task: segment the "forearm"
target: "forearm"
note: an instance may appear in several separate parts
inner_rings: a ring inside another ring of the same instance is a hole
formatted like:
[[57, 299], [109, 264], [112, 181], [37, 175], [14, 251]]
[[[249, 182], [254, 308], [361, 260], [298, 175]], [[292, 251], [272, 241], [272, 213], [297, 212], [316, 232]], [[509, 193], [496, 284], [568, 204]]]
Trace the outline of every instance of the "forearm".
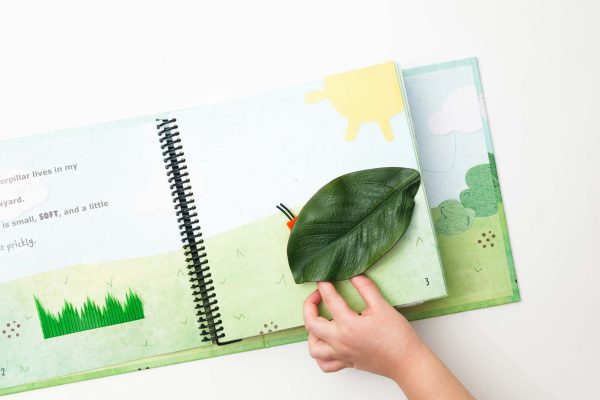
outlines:
[[412, 347], [409, 355], [402, 362], [392, 377], [410, 400], [470, 400], [474, 398], [437, 356], [428, 348], [426, 344], [419, 339]]

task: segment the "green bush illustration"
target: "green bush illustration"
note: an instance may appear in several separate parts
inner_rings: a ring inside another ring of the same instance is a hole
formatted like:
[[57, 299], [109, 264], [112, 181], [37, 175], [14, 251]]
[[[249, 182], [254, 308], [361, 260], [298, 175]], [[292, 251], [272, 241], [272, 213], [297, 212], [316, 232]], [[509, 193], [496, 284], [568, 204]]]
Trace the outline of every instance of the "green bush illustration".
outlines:
[[122, 303], [110, 294], [107, 295], [103, 306], [99, 306], [95, 302], [88, 298], [81, 309], [77, 309], [70, 303], [66, 301], [61, 311], [56, 314], [52, 313], [45, 308], [39, 299], [35, 296], [35, 301], [42, 328], [44, 339], [51, 338], [103, 327], [120, 324], [137, 320], [144, 319], [143, 303], [138, 295], [131, 291], [126, 296], [126, 300]]
[[467, 171], [465, 178], [468, 188], [460, 193], [460, 199], [463, 206], [474, 210], [477, 217], [484, 217], [496, 214], [498, 210], [498, 200], [496, 196], [496, 189], [490, 166], [489, 164], [482, 164], [473, 167]]
[[448, 235], [458, 234], [466, 231], [473, 225], [476, 214], [474, 210], [469, 208], [465, 208], [462, 203], [457, 200], [446, 200], [440, 204], [438, 208], [440, 212], [439, 216], [434, 221], [438, 233]]

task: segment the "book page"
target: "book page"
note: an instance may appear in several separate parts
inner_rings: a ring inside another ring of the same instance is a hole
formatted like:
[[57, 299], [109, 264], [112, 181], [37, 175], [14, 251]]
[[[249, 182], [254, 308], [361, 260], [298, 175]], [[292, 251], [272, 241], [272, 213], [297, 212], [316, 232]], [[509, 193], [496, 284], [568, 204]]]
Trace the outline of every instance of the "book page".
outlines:
[[193, 299], [154, 119], [149, 117], [34, 136], [0, 143], [0, 332], [0, 389], [199, 346], [202, 344], [195, 318]]
[[[207, 253], [227, 340], [266, 334], [302, 325], [302, 302], [315, 287], [314, 283], [297, 285], [292, 278], [286, 255], [287, 242], [290, 234], [285, 216], [274, 207], [282, 202], [297, 214], [315, 192], [334, 178], [353, 171], [386, 166], [401, 166], [419, 170], [415, 146], [395, 64], [388, 63], [315, 82], [227, 103], [200, 107], [171, 113], [170, 117], [177, 118], [183, 139]], [[366, 273], [375, 279], [390, 303], [401, 305], [442, 297], [447, 294], [424, 189], [422, 186], [415, 199], [416, 205], [409, 229], [395, 247]], [[356, 310], [364, 306], [348, 281], [336, 284]]]
[[448, 297], [403, 310], [409, 318], [421, 318], [518, 301], [520, 297], [514, 266], [495, 161], [477, 61], [472, 58], [416, 68], [405, 71], [405, 79], [423, 170], [423, 177], [436, 228], [438, 241], [448, 287]]

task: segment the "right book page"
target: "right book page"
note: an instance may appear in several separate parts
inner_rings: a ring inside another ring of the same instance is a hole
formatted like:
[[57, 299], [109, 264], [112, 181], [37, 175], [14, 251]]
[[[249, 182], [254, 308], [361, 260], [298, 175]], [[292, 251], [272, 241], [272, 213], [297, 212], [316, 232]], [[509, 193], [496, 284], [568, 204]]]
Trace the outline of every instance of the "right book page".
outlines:
[[[314, 82], [226, 103], [173, 112], [169, 117], [176, 118], [181, 131], [209, 265], [226, 341], [267, 334], [303, 325], [302, 303], [315, 288], [315, 283], [295, 284], [289, 267], [286, 252], [290, 231], [287, 226], [288, 219], [274, 207], [282, 202], [297, 215], [313, 194], [331, 180], [347, 173], [367, 169], [393, 166], [419, 169], [416, 146], [402, 91], [401, 81], [396, 64], [392, 62], [328, 77]], [[426, 193], [422, 184], [415, 198], [415, 207], [410, 225], [398, 243], [366, 272], [375, 280], [390, 303], [402, 305], [443, 297], [446, 290]], [[360, 297], [347, 280], [336, 284], [343, 296], [357, 311], [363, 307]]]
[[519, 301], [520, 297], [511, 250], [488, 121], [486, 113], [477, 59], [472, 58], [405, 70], [403, 74], [419, 151], [423, 177], [434, 221], [448, 289], [448, 297], [401, 310], [410, 319], [418, 319]]

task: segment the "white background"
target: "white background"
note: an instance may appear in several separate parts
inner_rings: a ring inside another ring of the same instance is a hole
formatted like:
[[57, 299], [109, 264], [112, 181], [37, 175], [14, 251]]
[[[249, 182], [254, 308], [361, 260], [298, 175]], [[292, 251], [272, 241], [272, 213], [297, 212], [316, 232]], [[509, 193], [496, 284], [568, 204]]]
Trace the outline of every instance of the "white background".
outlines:
[[[598, 242], [600, 217], [598, 168], [600, 72], [598, 48], [600, 7], [598, 2], [516, 1], [300, 1], [130, 2], [105, 0], [92, 7], [76, 1], [4, 2], [0, 8], [0, 137], [6, 138], [187, 107], [261, 91], [395, 58], [407, 67], [478, 55], [523, 302], [424, 321], [415, 324], [421, 335], [480, 399], [590, 399], [600, 391], [599, 367], [600, 351]], [[403, 398], [393, 384], [382, 378], [353, 370], [329, 376], [321, 373], [307, 354], [305, 343], [270, 349], [27, 393], [14, 398], [109, 399], [130, 397], [150, 399], [277, 399], [382, 399]]]

